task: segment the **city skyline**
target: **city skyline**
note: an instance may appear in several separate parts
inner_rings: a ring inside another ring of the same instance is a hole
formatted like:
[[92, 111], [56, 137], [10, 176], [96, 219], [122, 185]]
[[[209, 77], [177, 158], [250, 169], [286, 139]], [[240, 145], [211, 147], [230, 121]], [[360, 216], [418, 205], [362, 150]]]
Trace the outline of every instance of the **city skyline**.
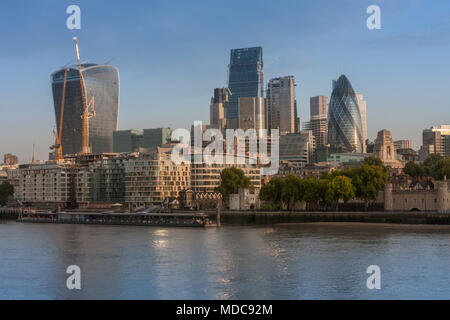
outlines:
[[[12, 153], [18, 155], [22, 163], [31, 160], [33, 142], [39, 159], [47, 159], [55, 120], [48, 75], [66, 63], [75, 61], [71, 36], [79, 36], [83, 59], [102, 64], [114, 57], [113, 63], [121, 72], [121, 109], [119, 119], [119, 129], [160, 127], [188, 128], [196, 119], [208, 123], [208, 111], [213, 89], [226, 86], [230, 49], [259, 46], [264, 50], [264, 80], [291, 74], [296, 78], [297, 109], [302, 122], [309, 120], [309, 98], [318, 95], [331, 96], [330, 82], [342, 73], [348, 76], [357, 91], [363, 93], [367, 104], [368, 138], [373, 141], [378, 130], [389, 129], [395, 140], [412, 139], [416, 150], [421, 143], [421, 129], [445, 123], [446, 77], [450, 70], [448, 65], [443, 63], [448, 43], [450, 25], [445, 15], [449, 5], [440, 3], [430, 6], [421, 1], [392, 2], [378, 1], [382, 8], [382, 30], [369, 31], [365, 25], [367, 17], [365, 10], [373, 1], [353, 1], [337, 4], [319, 1], [315, 3], [295, 3], [287, 1], [280, 4], [258, 2], [259, 6], [252, 6], [252, 2], [236, 4], [236, 11], [211, 14], [218, 9], [218, 3], [203, 2], [192, 6], [185, 4], [148, 4], [140, 1], [139, 7], [106, 2], [102, 10], [86, 1], [79, 1], [83, 18], [81, 31], [66, 30], [65, 25], [67, 3], [48, 1], [37, 4], [31, 3], [24, 7], [17, 7], [7, 2], [0, 5], [0, 21], [10, 27], [0, 30], [6, 49], [0, 54], [5, 64], [4, 76], [0, 84], [5, 91], [0, 110], [9, 119], [0, 128], [0, 154]], [[224, 24], [201, 31], [201, 24], [219, 18], [223, 19]], [[248, 21], [233, 20], [234, 26], [225, 20], [233, 14]], [[321, 5], [327, 7], [326, 14], [317, 20]], [[251, 25], [260, 18], [262, 28]], [[214, 38], [219, 32], [227, 36]], [[114, 20], [120, 20], [120, 27], [115, 25]], [[10, 28], [20, 21], [20, 27]], [[182, 16], [187, 10], [189, 18]]]

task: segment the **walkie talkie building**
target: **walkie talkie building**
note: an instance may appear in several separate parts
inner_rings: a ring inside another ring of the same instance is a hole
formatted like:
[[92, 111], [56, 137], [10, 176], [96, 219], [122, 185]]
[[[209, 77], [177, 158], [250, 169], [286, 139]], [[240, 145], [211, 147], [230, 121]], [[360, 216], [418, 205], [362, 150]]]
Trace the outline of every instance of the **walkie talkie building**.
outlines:
[[[89, 145], [93, 153], [107, 153], [113, 151], [113, 131], [117, 129], [118, 123], [119, 101], [119, 91], [120, 85], [118, 68], [109, 65], [83, 64], [82, 71], [85, 87], [86, 97], [88, 102], [94, 96], [96, 116], [89, 120]], [[63, 154], [75, 154], [80, 152], [82, 148], [82, 121], [81, 116], [83, 111], [83, 107], [79, 74], [77, 66], [70, 66], [67, 77], [62, 132], [62, 148]], [[51, 75], [51, 79], [57, 128], [59, 128], [61, 109], [61, 103], [63, 88], [65, 67]]]
[[345, 75], [341, 75], [337, 81], [333, 81], [333, 89], [329, 104], [328, 113], [328, 132], [327, 141], [330, 146], [345, 152], [352, 152], [363, 153], [364, 147], [362, 120], [356, 94], [349, 81]]

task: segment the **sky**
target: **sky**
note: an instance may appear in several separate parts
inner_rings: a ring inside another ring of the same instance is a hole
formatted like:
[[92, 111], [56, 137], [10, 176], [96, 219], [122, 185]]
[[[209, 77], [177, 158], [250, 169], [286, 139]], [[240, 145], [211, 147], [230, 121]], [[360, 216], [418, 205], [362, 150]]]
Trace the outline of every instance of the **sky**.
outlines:
[[[296, 92], [301, 123], [309, 120], [309, 97], [319, 95], [330, 96], [332, 80], [345, 73], [355, 90], [363, 94], [367, 103], [368, 139], [373, 140], [380, 129], [391, 130], [394, 140], [412, 139], [416, 148], [420, 147], [422, 130], [430, 126], [450, 123], [448, 94], [450, 87], [450, 2], [438, 0], [279, 0], [275, 1], [257, 0], [134, 1], [78, 0], [1, 0], [0, 5], [0, 158], [6, 153], [17, 154], [21, 163], [30, 161], [34, 143], [38, 159], [47, 159], [55, 121], [54, 109], [49, 75], [68, 63], [75, 63], [73, 36], [78, 36], [82, 60], [94, 63], [109, 63], [119, 68], [121, 85], [120, 96], [119, 129], [138, 129], [167, 126], [174, 128], [188, 128], [195, 121], [209, 122], [209, 104], [214, 88], [226, 86], [230, 49], [257, 46], [263, 46], [264, 82], [274, 77], [294, 75], [297, 83]], [[81, 8], [81, 30], [70, 30], [66, 28], [67, 7], [74, 4]], [[381, 10], [381, 30], [368, 30], [366, 8], [377, 4]]]

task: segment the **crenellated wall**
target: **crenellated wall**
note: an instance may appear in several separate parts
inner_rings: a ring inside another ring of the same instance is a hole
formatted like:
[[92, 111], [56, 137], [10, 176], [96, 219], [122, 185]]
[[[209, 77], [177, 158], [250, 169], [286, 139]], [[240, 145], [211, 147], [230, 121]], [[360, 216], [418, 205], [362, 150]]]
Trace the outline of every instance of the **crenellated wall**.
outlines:
[[450, 212], [450, 196], [448, 188], [448, 184], [446, 180], [442, 181], [436, 181], [434, 189], [415, 190], [413, 189], [393, 190], [392, 184], [386, 184], [384, 191], [384, 204], [385, 211], [410, 211], [414, 210], [427, 211], [434, 211], [442, 213]]

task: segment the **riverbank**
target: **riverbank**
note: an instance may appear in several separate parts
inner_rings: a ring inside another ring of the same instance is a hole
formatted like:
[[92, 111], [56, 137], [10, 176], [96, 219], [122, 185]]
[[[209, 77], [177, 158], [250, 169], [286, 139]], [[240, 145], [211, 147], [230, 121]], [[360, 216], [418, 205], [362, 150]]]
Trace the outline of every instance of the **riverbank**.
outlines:
[[[267, 212], [257, 211], [253, 212], [241, 211], [221, 211], [221, 222], [227, 224], [240, 224], [244, 225], [251, 224], [268, 224], [291, 223], [316, 222], [352, 222], [367, 223], [412, 224], [437, 225], [450, 225], [450, 214], [446, 213], [418, 212], [295, 212], [281, 211]], [[216, 213], [209, 212], [211, 217]]]

